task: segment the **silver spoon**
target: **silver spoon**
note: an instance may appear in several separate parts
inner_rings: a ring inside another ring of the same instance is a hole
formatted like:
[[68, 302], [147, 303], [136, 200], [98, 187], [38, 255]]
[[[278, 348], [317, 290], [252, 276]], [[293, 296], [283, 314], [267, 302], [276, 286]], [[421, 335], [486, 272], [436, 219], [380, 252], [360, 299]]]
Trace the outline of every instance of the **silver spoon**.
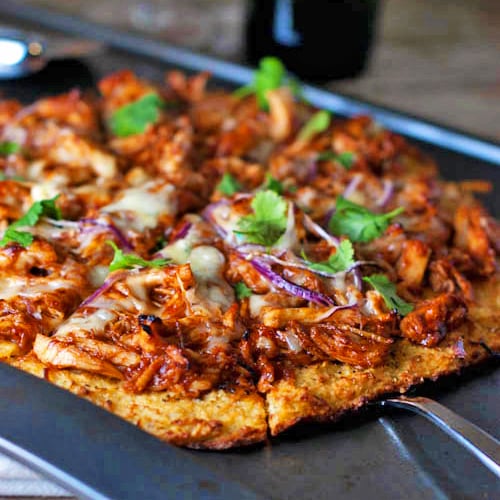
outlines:
[[19, 78], [39, 71], [45, 67], [50, 60], [69, 57], [79, 57], [91, 54], [102, 48], [102, 44], [94, 41], [63, 38], [46, 38], [39, 34], [11, 28], [0, 27], [0, 79], [10, 79]]
[[398, 396], [400, 397], [388, 398], [375, 402], [375, 404], [385, 407], [390, 406], [407, 409], [423, 416], [428, 419], [439, 427], [478, 458], [487, 468], [500, 478], [500, 442], [492, 436], [467, 420], [434, 400], [424, 397], [412, 397]]

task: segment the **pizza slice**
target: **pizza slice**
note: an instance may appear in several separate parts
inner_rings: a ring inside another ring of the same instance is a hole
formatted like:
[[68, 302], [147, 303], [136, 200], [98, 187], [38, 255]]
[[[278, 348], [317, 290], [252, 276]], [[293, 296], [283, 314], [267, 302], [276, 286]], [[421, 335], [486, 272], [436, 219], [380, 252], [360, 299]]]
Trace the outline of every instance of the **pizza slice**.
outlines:
[[[434, 379], [485, 359], [500, 348], [500, 329], [498, 325], [499, 273], [489, 263], [494, 248], [483, 228], [472, 231], [474, 205], [469, 208], [466, 220], [455, 219], [455, 243], [448, 254], [438, 254], [421, 239], [392, 222], [402, 210], [376, 214], [355, 203], [337, 199], [337, 213], [330, 218], [330, 233], [314, 222], [291, 202], [271, 191], [261, 191], [252, 196], [235, 195], [232, 199], [224, 199], [208, 207], [204, 214], [226, 243], [231, 264], [227, 274], [230, 282], [244, 284], [247, 293], [242, 305], [242, 316], [249, 322], [249, 333], [240, 345], [245, 361], [259, 376], [257, 387], [265, 395], [270, 433], [275, 435], [301, 421], [337, 419], [344, 413], [386, 393], [404, 391], [428, 378]], [[471, 247], [485, 254], [482, 263], [467, 267]], [[484, 245], [473, 244], [472, 237]], [[462, 232], [467, 225], [467, 238]]]
[[[267, 432], [263, 398], [257, 394], [250, 371], [245, 367], [237, 347], [245, 331], [232, 288], [223, 278], [226, 263], [224, 255], [214, 245], [214, 233], [197, 215], [183, 221], [174, 240], [150, 261], [139, 262], [141, 258], [120, 252], [115, 264], [121, 259], [125, 268], [111, 272], [102, 287], [83, 301], [75, 312], [50, 335], [40, 334], [36, 336], [32, 355], [17, 362], [23, 369], [40, 374], [43, 365], [45, 377], [86, 397], [168, 441], [193, 447], [222, 448], [262, 441]], [[173, 262], [189, 261], [189, 264], [169, 264], [163, 255]]]

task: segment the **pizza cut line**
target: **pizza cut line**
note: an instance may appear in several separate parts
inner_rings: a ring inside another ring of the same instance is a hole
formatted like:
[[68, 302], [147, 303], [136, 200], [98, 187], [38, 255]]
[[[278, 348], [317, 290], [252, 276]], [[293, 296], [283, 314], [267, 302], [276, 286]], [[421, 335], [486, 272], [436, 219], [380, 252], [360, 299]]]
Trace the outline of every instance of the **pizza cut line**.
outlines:
[[295, 93], [280, 62], [270, 57], [262, 62], [253, 84], [235, 92], [208, 89], [206, 72], [189, 78], [176, 70], [167, 74], [165, 85], [154, 85], [125, 70], [102, 79], [98, 95], [75, 90], [25, 106], [15, 100], [0, 101], [0, 359], [82, 396], [166, 441], [191, 448], [220, 449], [258, 443], [303, 421], [333, 421], [371, 400], [482, 362], [500, 349], [499, 276], [500, 226], [474, 196], [492, 188], [486, 181], [447, 182], [439, 178], [435, 162], [401, 138], [364, 116], [341, 120], [304, 102]]

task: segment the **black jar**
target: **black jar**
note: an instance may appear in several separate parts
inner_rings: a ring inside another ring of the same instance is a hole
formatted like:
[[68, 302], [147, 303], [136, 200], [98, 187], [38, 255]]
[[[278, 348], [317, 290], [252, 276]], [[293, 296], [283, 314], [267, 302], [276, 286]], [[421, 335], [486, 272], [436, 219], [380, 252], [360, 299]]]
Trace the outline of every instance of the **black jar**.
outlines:
[[246, 50], [247, 60], [254, 65], [264, 56], [272, 55], [281, 59], [289, 70], [303, 79], [320, 82], [336, 79], [353, 77], [359, 75], [366, 65], [374, 37], [378, 0], [249, 0], [247, 10], [246, 37]]

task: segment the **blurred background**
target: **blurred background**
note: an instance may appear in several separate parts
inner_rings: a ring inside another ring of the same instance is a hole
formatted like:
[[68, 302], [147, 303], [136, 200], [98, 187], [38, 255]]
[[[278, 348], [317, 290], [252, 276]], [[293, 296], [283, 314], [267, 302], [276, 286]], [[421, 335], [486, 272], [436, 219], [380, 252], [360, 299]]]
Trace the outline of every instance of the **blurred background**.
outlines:
[[[242, 62], [247, 60], [245, 33], [250, 4], [281, 4], [281, 10], [302, 4], [313, 16], [308, 22], [314, 28], [314, 11], [318, 20], [318, 30], [324, 38], [323, 48], [315, 57], [326, 64], [348, 45], [348, 35], [344, 47], [338, 43], [338, 31], [344, 26], [343, 37], [357, 30], [356, 20], [345, 19], [336, 23], [332, 18], [330, 29], [317, 9], [320, 4], [347, 4], [353, 11], [361, 9], [360, 4], [377, 5], [375, 39], [367, 66], [361, 74], [353, 78], [323, 82], [328, 88], [402, 110], [496, 140], [500, 138], [500, 2], [491, 0], [339, 0], [277, 0], [148, 0], [65, 0], [25, 0], [24, 2], [65, 11], [93, 21], [131, 30], [233, 61]], [[285, 28], [293, 32], [296, 27], [288, 25], [285, 19]]]

